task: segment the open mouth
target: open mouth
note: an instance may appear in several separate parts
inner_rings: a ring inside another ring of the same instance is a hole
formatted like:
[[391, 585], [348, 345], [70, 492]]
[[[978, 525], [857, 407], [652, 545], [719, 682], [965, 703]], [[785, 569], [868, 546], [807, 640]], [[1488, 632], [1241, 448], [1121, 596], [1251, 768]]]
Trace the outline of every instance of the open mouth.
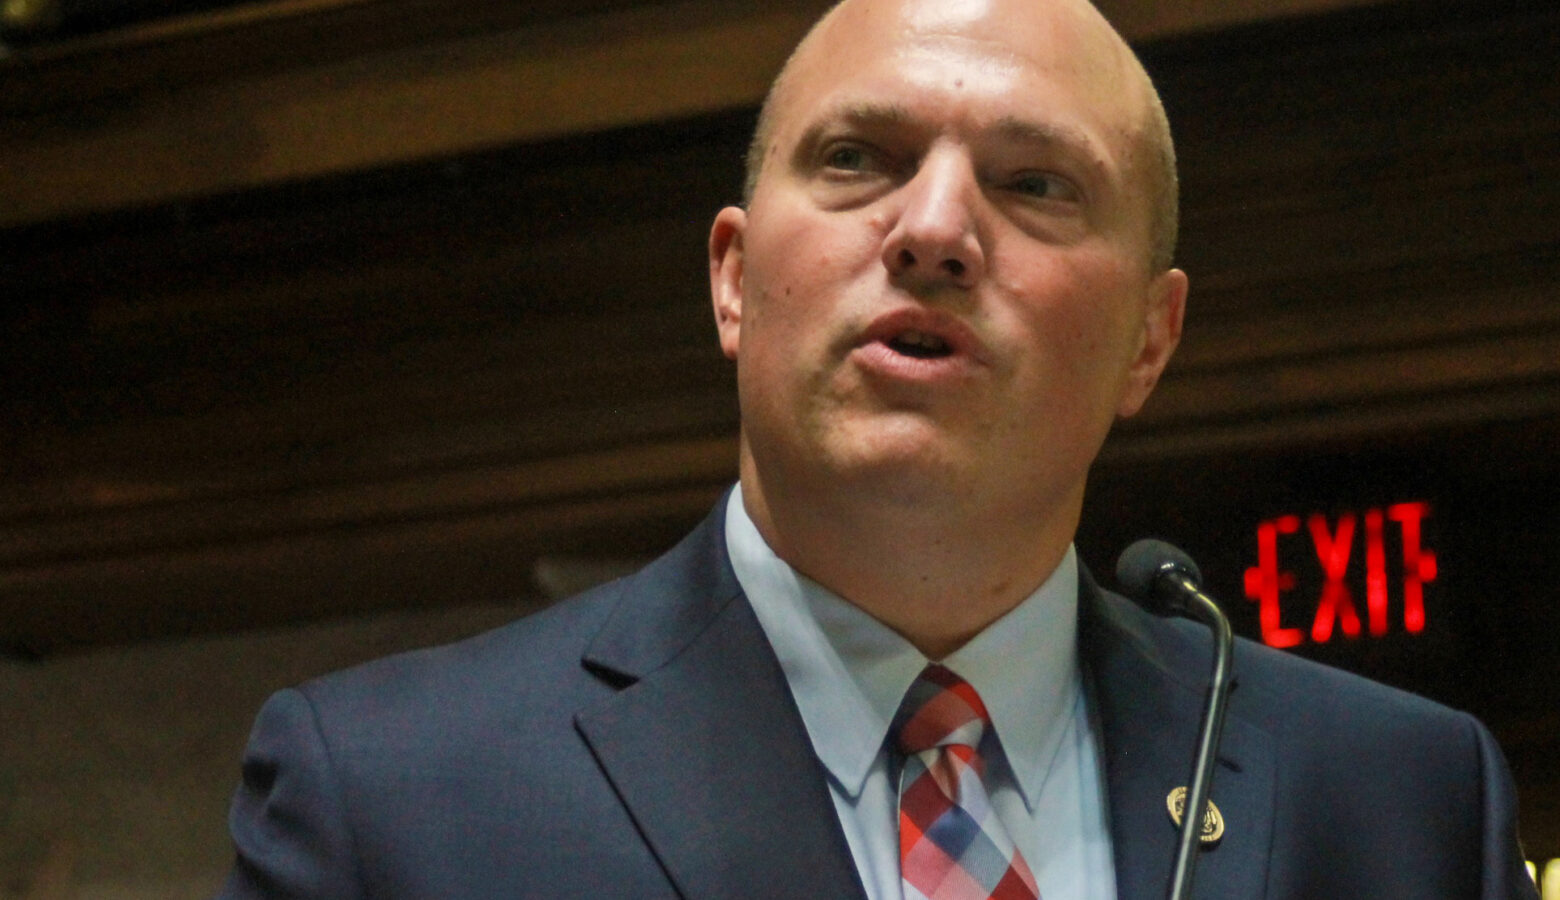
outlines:
[[934, 359], [948, 357], [952, 352], [952, 348], [942, 338], [916, 330], [907, 330], [890, 339], [887, 343], [895, 352], [918, 359]]

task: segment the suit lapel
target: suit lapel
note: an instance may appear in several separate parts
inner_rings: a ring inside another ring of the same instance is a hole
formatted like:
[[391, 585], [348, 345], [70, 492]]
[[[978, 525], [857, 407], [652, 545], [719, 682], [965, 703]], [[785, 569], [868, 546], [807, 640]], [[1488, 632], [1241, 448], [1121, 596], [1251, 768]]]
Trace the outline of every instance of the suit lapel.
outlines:
[[[815, 757], [782, 672], [731, 570], [723, 543], [722, 506], [668, 556], [622, 584], [621, 602], [585, 655], [584, 664], [621, 690], [576, 716], [577, 727], [681, 895], [689, 900], [776, 896], [866, 898], [830, 799], [825, 769]], [[1166, 894], [1177, 832], [1166, 809], [1166, 794], [1188, 782], [1211, 654], [1198, 629], [1153, 618], [1119, 597], [1102, 593], [1085, 571], [1080, 584], [1080, 649], [1103, 746], [1118, 896], [1124, 900], [1157, 900]], [[1220, 844], [1199, 854], [1194, 893], [1197, 898], [1261, 898], [1266, 884], [1276, 772], [1271, 735], [1242, 717], [1237, 698], [1227, 718], [1212, 795], [1227, 824]]]
[[772, 896], [865, 897], [830, 797], [825, 770], [816, 758], [779, 666], [735, 579], [725, 552], [720, 507], [675, 551], [625, 584], [623, 601], [587, 653], [585, 664], [624, 688], [576, 717], [577, 727], [679, 892], [689, 900]]
[[[1091, 690], [1090, 699], [1101, 725], [1118, 896], [1124, 900], [1156, 900], [1166, 895], [1176, 851], [1177, 832], [1166, 807], [1170, 790], [1187, 785], [1201, 719], [1207, 673], [1211, 665], [1211, 642], [1200, 637], [1199, 628], [1155, 619], [1121, 598], [1103, 594], [1085, 574], [1081, 588], [1081, 648]], [[1271, 735], [1242, 718], [1232, 703], [1223, 736], [1211, 797], [1225, 819], [1225, 834], [1218, 844], [1201, 852], [1196, 865], [1193, 896], [1200, 898], [1262, 898], [1271, 840], [1276, 765]]]

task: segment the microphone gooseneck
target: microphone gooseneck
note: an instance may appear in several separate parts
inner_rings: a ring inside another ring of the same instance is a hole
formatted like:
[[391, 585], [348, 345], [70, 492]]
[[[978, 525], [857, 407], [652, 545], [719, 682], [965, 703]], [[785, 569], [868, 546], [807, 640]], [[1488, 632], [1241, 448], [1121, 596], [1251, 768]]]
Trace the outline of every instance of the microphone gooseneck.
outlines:
[[1205, 623], [1214, 635], [1214, 660], [1188, 794], [1183, 809], [1177, 853], [1168, 897], [1172, 900], [1189, 898], [1195, 865], [1198, 836], [1204, 817], [1228, 698], [1233, 640], [1230, 624], [1214, 600], [1201, 590], [1201, 575], [1194, 561], [1183, 551], [1161, 540], [1143, 539], [1129, 546], [1117, 560], [1117, 578], [1123, 587], [1146, 608], [1158, 615], [1182, 615]]

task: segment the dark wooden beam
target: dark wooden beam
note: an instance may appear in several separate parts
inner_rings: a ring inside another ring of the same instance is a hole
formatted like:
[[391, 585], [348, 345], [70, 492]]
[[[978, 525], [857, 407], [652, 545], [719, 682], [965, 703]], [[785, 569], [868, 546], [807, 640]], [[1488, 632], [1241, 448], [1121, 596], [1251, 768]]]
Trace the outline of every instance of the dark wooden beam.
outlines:
[[[796, 0], [758, 5], [728, 0], [661, 2], [622, 0], [438, 3], [431, 0], [277, 0], [149, 24], [0, 56], [0, 197], [0, 227], [181, 200], [293, 181], [756, 105], [790, 49], [829, 0]], [[1143, 41], [1248, 21], [1363, 4], [1369, 0], [1226, 0], [1170, 4], [1119, 0], [1103, 5], [1131, 39]]]

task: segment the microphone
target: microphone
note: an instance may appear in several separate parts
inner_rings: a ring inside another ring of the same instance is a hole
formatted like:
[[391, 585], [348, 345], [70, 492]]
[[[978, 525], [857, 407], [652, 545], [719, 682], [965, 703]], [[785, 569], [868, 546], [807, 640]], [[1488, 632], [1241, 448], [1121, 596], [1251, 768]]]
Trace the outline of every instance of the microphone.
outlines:
[[1194, 604], [1189, 598], [1200, 593], [1201, 573], [1195, 562], [1184, 551], [1164, 541], [1153, 539], [1142, 539], [1129, 546], [1118, 558], [1116, 573], [1117, 579], [1133, 598], [1157, 615], [1183, 615], [1201, 619], [1192, 609]]
[[1201, 590], [1201, 572], [1188, 554], [1171, 544], [1151, 538], [1135, 542], [1119, 556], [1116, 571], [1118, 582], [1146, 609], [1160, 616], [1179, 615], [1205, 623], [1213, 632], [1215, 654], [1188, 794], [1184, 805], [1176, 859], [1168, 897], [1172, 900], [1189, 898], [1196, 860], [1195, 850], [1204, 816], [1228, 698], [1233, 640], [1230, 624], [1214, 600]]

